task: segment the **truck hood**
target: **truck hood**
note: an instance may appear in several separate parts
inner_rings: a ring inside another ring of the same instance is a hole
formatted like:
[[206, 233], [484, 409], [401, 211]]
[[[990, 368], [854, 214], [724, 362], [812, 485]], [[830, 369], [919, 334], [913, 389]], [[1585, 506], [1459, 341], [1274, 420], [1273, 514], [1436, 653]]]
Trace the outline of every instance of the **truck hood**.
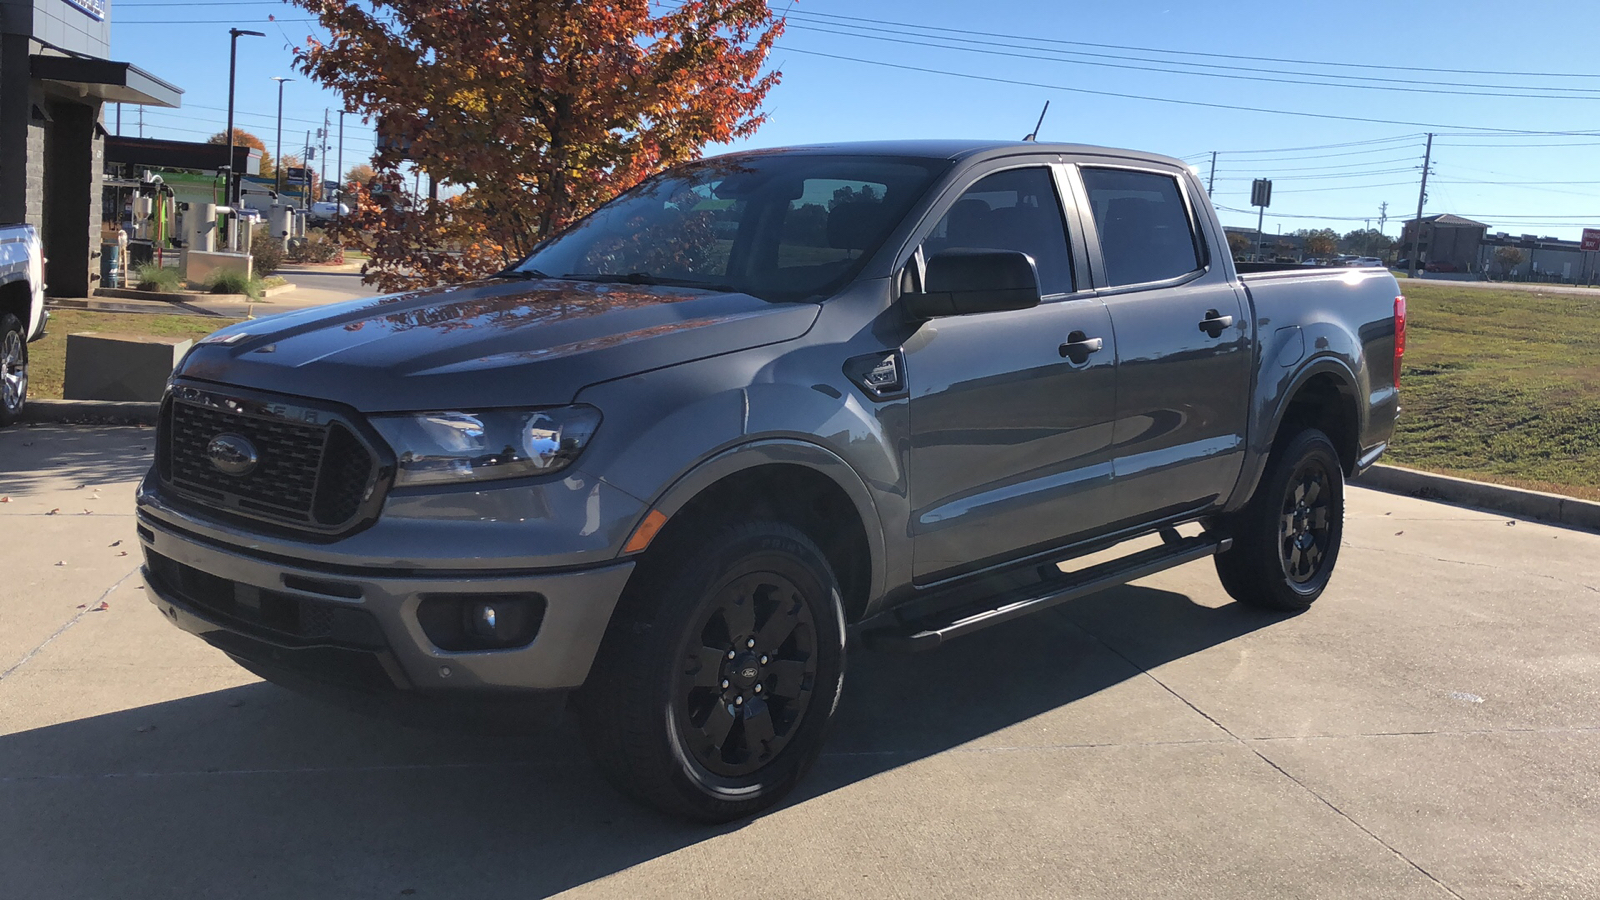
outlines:
[[744, 294], [659, 286], [613, 285], [553, 280], [497, 279], [337, 304], [238, 323], [201, 341], [178, 368], [181, 377], [343, 403], [366, 412], [565, 404], [587, 385], [662, 367], [796, 338], [811, 328], [821, 307], [814, 303], [773, 303]]

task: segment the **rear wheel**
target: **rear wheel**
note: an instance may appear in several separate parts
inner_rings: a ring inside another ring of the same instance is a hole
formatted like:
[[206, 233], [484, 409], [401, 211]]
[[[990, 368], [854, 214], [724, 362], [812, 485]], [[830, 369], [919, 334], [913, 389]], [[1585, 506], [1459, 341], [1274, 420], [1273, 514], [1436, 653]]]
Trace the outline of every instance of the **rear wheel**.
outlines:
[[704, 821], [722, 822], [750, 815], [779, 801], [800, 779], [819, 753], [841, 689], [844, 666], [844, 622], [839, 588], [823, 553], [800, 531], [778, 522], [727, 525], [685, 556], [651, 560], [635, 576], [579, 699], [580, 721], [589, 749], [610, 781], [627, 795], [670, 813]]
[[10, 425], [20, 418], [25, 405], [28, 380], [28, 349], [24, 325], [15, 314], [0, 314], [0, 426]]
[[1283, 444], [1275, 452], [1250, 502], [1228, 522], [1234, 539], [1233, 548], [1214, 559], [1224, 589], [1239, 603], [1276, 610], [1303, 611], [1322, 594], [1333, 572], [1342, 539], [1344, 486], [1341, 462], [1329, 438], [1321, 430], [1307, 429]]

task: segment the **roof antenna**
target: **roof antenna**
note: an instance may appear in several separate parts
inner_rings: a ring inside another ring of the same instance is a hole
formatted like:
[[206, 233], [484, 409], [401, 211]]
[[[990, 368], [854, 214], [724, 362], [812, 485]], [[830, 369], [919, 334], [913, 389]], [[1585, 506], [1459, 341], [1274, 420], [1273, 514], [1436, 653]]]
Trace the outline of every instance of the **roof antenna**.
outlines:
[[1042, 125], [1043, 120], [1049, 108], [1049, 101], [1047, 100], [1042, 111], [1034, 130], [1022, 139], [1025, 142], [1036, 142], [1039, 129]]

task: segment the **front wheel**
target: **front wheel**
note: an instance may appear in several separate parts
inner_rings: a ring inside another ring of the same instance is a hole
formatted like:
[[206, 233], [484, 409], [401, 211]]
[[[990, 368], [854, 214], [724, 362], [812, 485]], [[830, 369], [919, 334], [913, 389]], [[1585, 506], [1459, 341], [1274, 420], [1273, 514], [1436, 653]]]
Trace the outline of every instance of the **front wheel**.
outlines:
[[1231, 550], [1215, 557], [1216, 568], [1225, 590], [1241, 604], [1283, 611], [1304, 611], [1323, 593], [1334, 569], [1342, 538], [1344, 487], [1342, 465], [1330, 439], [1319, 429], [1306, 429], [1276, 449], [1251, 501], [1228, 522], [1235, 542]]
[[679, 560], [646, 559], [634, 576], [579, 700], [580, 722], [587, 745], [608, 779], [625, 794], [669, 813], [707, 822], [729, 822], [773, 805], [792, 789], [818, 756], [840, 693], [844, 668], [844, 620], [839, 588], [825, 556], [805, 534], [779, 522], [727, 525]]
[[28, 349], [24, 325], [15, 314], [0, 314], [0, 427], [12, 424], [20, 418], [25, 405], [28, 382]]

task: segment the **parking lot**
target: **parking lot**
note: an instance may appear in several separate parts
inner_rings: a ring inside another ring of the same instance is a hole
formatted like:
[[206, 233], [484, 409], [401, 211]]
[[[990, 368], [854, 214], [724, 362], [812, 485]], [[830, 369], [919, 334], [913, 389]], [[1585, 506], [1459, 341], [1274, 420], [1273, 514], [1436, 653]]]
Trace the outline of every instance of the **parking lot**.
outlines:
[[619, 896], [788, 897], [1600, 897], [1600, 536], [1352, 488], [1344, 554], [1330, 592], [1307, 614], [1285, 619], [1232, 605], [1203, 561], [960, 640], [930, 655], [854, 655], [839, 720], [822, 761], [788, 804], [745, 824], [711, 829], [666, 819], [620, 800], [584, 757], [570, 720], [541, 734], [489, 736], [418, 731], [354, 716], [263, 684], [211, 648], [169, 626], [143, 596], [132, 517], [132, 487], [150, 458], [151, 429], [35, 427], [0, 433], [0, 672], [0, 896], [22, 898], [263, 898]]

